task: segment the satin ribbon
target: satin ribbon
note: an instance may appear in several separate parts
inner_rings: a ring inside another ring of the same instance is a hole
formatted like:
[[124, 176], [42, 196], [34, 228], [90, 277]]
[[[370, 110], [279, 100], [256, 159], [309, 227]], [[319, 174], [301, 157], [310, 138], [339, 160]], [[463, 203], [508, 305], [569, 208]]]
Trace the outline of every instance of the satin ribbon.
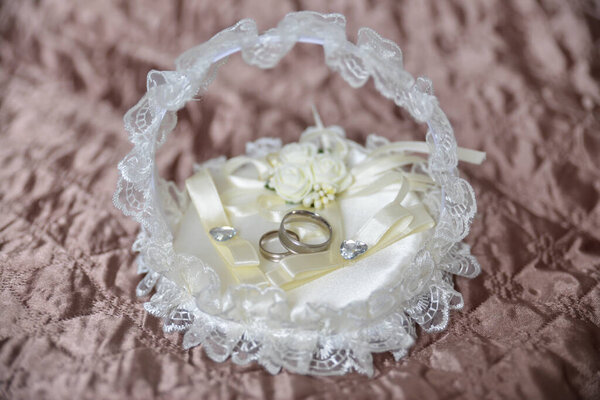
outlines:
[[[429, 146], [426, 142], [414, 141], [400, 141], [381, 146], [375, 149], [369, 154], [368, 158], [375, 158], [380, 157], [383, 153], [396, 152], [411, 152], [429, 154], [430, 150]], [[485, 160], [486, 156], [485, 152], [459, 147], [457, 147], [457, 156], [459, 161], [461, 161], [479, 165]]]
[[[396, 187], [397, 194], [394, 199], [365, 222], [352, 238], [366, 243], [369, 247], [368, 252], [373, 253], [409, 235], [431, 228], [435, 224], [422, 204], [406, 207], [400, 204], [410, 190], [423, 191], [436, 183], [426, 174], [401, 172], [400, 167], [424, 161], [422, 157], [405, 154], [406, 152], [429, 153], [429, 146], [424, 142], [397, 142], [377, 148], [362, 162], [353, 167], [351, 171], [355, 181], [340, 197], [345, 198], [366, 196]], [[223, 194], [222, 202], [207, 171], [201, 171], [202, 177], [195, 179], [196, 175], [189, 179], [188, 189], [206, 230], [216, 226], [229, 225], [225, 211], [239, 217], [258, 213], [269, 221], [279, 222], [289, 210], [305, 207], [289, 204], [264, 186], [272, 169], [267, 162], [243, 156], [228, 160], [223, 171], [232, 187]], [[271, 282], [287, 290], [354, 262], [343, 259], [339, 253], [339, 244], [342, 240], [343, 224], [338, 202], [334, 201], [323, 210], [318, 210], [333, 227], [332, 245], [328, 251], [311, 254], [293, 255], [285, 258], [266, 274]], [[260, 261], [256, 252], [249, 242], [239, 238], [228, 242], [213, 242], [239, 279], [240, 266], [257, 266]], [[458, 160], [479, 164], [485, 159], [485, 153], [458, 147]], [[302, 241], [315, 234], [313, 230], [296, 229]], [[265, 275], [257, 269], [248, 277], [253, 281], [264, 281]], [[247, 166], [255, 168], [254, 177], [248, 176]], [[241, 170], [246, 176], [237, 174]]]
[[[260, 189], [264, 188], [266, 182], [271, 168], [266, 162], [246, 156], [238, 156], [227, 161], [224, 167], [224, 173], [235, 188], [254, 189]], [[235, 172], [247, 166], [252, 166], [256, 171], [257, 178], [249, 178], [235, 174]]]
[[[204, 168], [186, 180], [186, 187], [206, 232], [209, 232], [212, 228], [231, 225], [223, 207], [218, 191], [208, 170]], [[226, 262], [236, 277], [240, 282], [258, 284], [267, 284], [266, 278], [259, 268], [260, 260], [257, 251], [250, 242], [237, 235], [226, 241], [220, 242], [213, 239], [212, 242], [215, 248]]]
[[[333, 246], [330, 250], [326, 252], [303, 255], [294, 255], [287, 257], [280, 262], [280, 267], [276, 270], [270, 271], [267, 275], [272, 282], [285, 290], [290, 290], [338, 269], [353, 264], [356, 260], [346, 260], [340, 255], [338, 246]], [[408, 227], [404, 228], [404, 233], [402, 233], [402, 225], [398, 225], [398, 228], [394, 227], [385, 235], [375, 248], [369, 249], [371, 253], [377, 252], [393, 243], [406, 237], [429, 229], [435, 224], [425, 209], [423, 205], [419, 205], [412, 207], [408, 207], [413, 217]], [[338, 238], [339, 243], [342, 238]]]
[[[400, 188], [395, 198], [365, 222], [362, 227], [350, 238], [367, 244], [369, 254], [376, 252], [405, 237], [433, 227], [434, 221], [421, 203], [413, 206], [405, 207], [400, 204], [409, 192], [409, 183], [399, 172]], [[313, 254], [293, 255], [285, 258], [279, 264], [279, 268], [266, 274], [270, 281], [286, 290], [291, 289], [325, 274], [354, 263], [354, 261], [344, 259], [339, 252], [339, 248], [336, 244], [341, 243], [344, 238], [340, 237], [344, 227], [340, 227], [332, 240], [332, 247], [327, 251]], [[325, 209], [330, 215], [329, 222], [335, 224], [342, 220], [336, 203], [334, 208], [329, 206]]]
[[295, 206], [287, 203], [280, 197], [276, 195], [273, 191], [265, 189], [263, 182], [263, 187], [259, 189], [250, 189], [234, 187], [224, 192], [222, 198], [225, 208], [230, 215], [234, 215], [238, 217], [242, 217], [250, 215], [259, 214], [268, 221], [275, 222], [280, 222], [283, 217], [289, 210]]
[[[367, 243], [371, 253], [417, 231], [433, 226], [433, 221], [422, 205], [408, 208], [403, 207], [401, 203], [413, 185], [404, 172], [393, 170], [399, 167], [424, 160], [419, 157], [397, 154], [383, 157], [378, 160], [369, 160], [352, 171], [355, 177], [355, 184], [341, 196], [345, 198], [365, 196], [398, 186], [396, 197], [365, 223], [352, 238]], [[319, 212], [332, 224], [334, 234], [329, 251], [308, 255], [290, 256], [276, 265], [272, 270], [267, 272], [267, 276], [271, 282], [285, 289], [330, 272], [352, 262], [342, 258], [339, 254], [339, 244], [344, 238], [340, 235], [344, 231], [338, 203], [334, 202]], [[265, 189], [245, 190], [249, 187], [258, 187], [258, 179], [253, 184], [247, 177], [242, 181], [229, 175], [233, 188], [224, 193], [224, 199], [228, 212], [232, 212], [239, 216], [252, 214], [257, 212], [268, 219], [277, 222], [291, 209], [299, 206], [286, 204], [282, 199]], [[424, 184], [434, 184], [430, 178], [422, 174], [411, 174], [409, 179]], [[244, 166], [244, 160], [234, 160], [229, 168], [224, 168], [228, 172], [235, 171]], [[309, 234], [315, 231], [295, 228], [302, 241], [309, 239]], [[242, 187], [236, 186], [243, 181]], [[249, 164], [256, 167], [256, 163]]]

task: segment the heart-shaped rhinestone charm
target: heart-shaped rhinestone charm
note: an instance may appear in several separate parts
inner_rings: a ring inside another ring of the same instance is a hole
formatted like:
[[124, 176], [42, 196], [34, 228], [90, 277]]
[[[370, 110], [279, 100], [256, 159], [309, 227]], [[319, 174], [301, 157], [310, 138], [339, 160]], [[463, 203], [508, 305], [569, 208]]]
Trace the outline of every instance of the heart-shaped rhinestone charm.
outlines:
[[209, 232], [213, 239], [217, 241], [222, 242], [229, 240], [238, 234], [236, 229], [230, 226], [222, 226], [220, 227], [216, 227], [211, 229]]
[[367, 244], [361, 241], [357, 241], [349, 239], [343, 241], [340, 247], [340, 253], [345, 260], [351, 260], [366, 252], [368, 248]]

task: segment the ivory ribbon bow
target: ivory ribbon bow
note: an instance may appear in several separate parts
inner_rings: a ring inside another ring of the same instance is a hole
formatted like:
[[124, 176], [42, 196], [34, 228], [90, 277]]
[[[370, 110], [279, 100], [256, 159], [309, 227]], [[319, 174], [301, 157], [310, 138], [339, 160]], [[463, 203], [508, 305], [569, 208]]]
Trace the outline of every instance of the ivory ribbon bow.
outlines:
[[[400, 168], [407, 165], [424, 161], [422, 157], [406, 154], [406, 152], [429, 153], [429, 146], [423, 142], [398, 142], [383, 146], [371, 152], [367, 158], [352, 168], [353, 184], [338, 198], [363, 197], [391, 188], [398, 188], [394, 199], [369, 218], [350, 239], [367, 243], [369, 255], [407, 236], [431, 228], [435, 223], [422, 203], [407, 207], [400, 205], [410, 190], [423, 191], [435, 184], [426, 174], [403, 172]], [[204, 169], [185, 181], [191, 198], [207, 231], [216, 226], [230, 225], [226, 213], [240, 217], [258, 213], [269, 221], [279, 222], [289, 210], [305, 207], [289, 204], [264, 186], [272, 169], [266, 161], [243, 156], [228, 160], [223, 171], [232, 187], [220, 197], [208, 170]], [[354, 262], [341, 258], [339, 248], [344, 230], [338, 201], [334, 201], [318, 212], [331, 223], [333, 230], [332, 245], [328, 251], [309, 254], [291, 255], [275, 265], [270, 271], [261, 270], [261, 266], [266, 264], [266, 259], [261, 261], [252, 245], [244, 239], [235, 238], [225, 242], [212, 242], [240, 282], [268, 285], [268, 281], [287, 290]], [[485, 153], [467, 149], [458, 148], [458, 160], [479, 164], [485, 159]], [[256, 170], [254, 178], [235, 173], [249, 166]], [[313, 233], [299, 228], [298, 233], [303, 241]]]

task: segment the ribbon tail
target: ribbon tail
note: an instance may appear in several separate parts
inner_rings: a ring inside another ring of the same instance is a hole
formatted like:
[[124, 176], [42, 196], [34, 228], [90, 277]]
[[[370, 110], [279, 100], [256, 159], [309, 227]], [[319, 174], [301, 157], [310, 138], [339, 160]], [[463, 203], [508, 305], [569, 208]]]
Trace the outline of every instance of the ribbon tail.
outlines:
[[[426, 142], [418, 141], [402, 141], [381, 146], [370, 153], [369, 158], [376, 158], [387, 152], [404, 152], [408, 151], [418, 153], [430, 154], [431, 150], [429, 146]], [[457, 155], [459, 160], [465, 162], [479, 165], [485, 160], [486, 156], [485, 152], [469, 149], [461, 147], [457, 147]]]

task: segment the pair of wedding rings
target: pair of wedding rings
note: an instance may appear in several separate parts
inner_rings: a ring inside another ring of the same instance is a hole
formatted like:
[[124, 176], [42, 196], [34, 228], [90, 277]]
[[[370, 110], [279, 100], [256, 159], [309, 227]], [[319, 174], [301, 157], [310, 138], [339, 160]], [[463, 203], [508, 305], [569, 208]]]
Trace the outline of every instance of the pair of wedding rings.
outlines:
[[[271, 261], [278, 262], [289, 255], [298, 254], [305, 254], [321, 252], [329, 248], [332, 238], [332, 226], [321, 216], [313, 212], [305, 210], [294, 210], [287, 213], [282, 220], [279, 229], [267, 232], [259, 239], [259, 246], [261, 254], [267, 259]], [[315, 244], [302, 242], [297, 234], [289, 229], [288, 225], [294, 222], [308, 222], [315, 225], [326, 232], [326, 240]], [[283, 252], [274, 252], [270, 251], [265, 248], [266, 243], [277, 235], [280, 243], [287, 250]]]

